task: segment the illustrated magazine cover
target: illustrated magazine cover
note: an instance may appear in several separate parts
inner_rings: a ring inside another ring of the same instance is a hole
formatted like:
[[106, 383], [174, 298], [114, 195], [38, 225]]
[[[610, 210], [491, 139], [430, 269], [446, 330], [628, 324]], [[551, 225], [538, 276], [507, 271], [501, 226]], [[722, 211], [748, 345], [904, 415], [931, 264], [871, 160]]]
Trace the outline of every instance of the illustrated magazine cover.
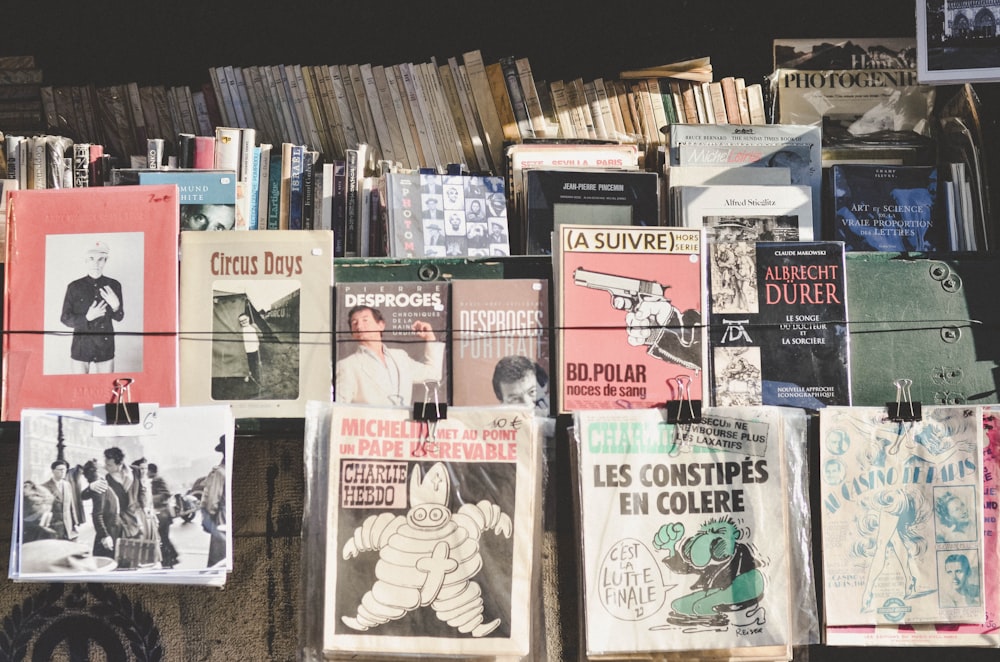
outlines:
[[694, 399], [703, 399], [707, 347], [703, 317], [707, 292], [702, 255], [704, 230], [656, 227], [563, 225], [556, 256], [558, 276], [556, 288], [560, 353], [558, 359], [559, 411], [651, 407], [681, 395], [672, 392], [676, 378], [691, 379], [685, 391]]
[[579, 480], [583, 554], [582, 582], [587, 655], [621, 655], [632, 652], [778, 647], [787, 659], [792, 639], [788, 516], [784, 471], [786, 438], [779, 408], [707, 408], [700, 424], [668, 425], [662, 409], [637, 409], [629, 411], [576, 411], [575, 422], [579, 453]]
[[[924, 406], [920, 421], [897, 422], [889, 420], [886, 407], [828, 407], [820, 410], [821, 517], [826, 625], [937, 623], [984, 623], [983, 578], [982, 465], [983, 437], [981, 408], [962, 406]], [[964, 581], [957, 585], [949, 580], [957, 566], [963, 567]]]
[[[998, 471], [1000, 471], [1000, 411], [995, 407], [983, 407], [982, 414], [984, 435], [983, 462], [984, 508], [982, 514], [984, 530], [983, 583], [981, 592], [985, 610], [985, 619], [980, 623], [895, 625], [887, 624], [860, 626], [827, 626], [825, 640], [828, 645], [907, 646], [982, 646], [995, 647], [1000, 644], [1000, 626], [996, 620], [1000, 606], [1000, 582], [998, 578], [998, 561], [996, 509]], [[946, 556], [944, 581], [950, 592], [957, 592], [963, 586], [971, 586], [969, 573], [964, 563], [957, 556], [949, 562]], [[965, 592], [971, 595], [972, 591], [966, 587]]]
[[533, 594], [531, 579], [536, 557], [534, 541], [540, 510], [540, 452], [530, 407], [451, 408], [432, 430], [426, 422], [412, 420], [408, 408], [333, 404], [328, 498], [323, 647], [326, 651], [436, 655], [527, 655]]

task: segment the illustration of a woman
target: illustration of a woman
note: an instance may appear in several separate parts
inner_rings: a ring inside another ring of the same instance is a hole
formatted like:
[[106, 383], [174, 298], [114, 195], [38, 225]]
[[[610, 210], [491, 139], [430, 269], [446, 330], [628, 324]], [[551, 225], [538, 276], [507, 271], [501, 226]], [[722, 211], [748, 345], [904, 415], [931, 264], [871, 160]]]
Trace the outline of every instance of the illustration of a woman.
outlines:
[[922, 492], [901, 487], [886, 489], [871, 493], [861, 502], [867, 513], [858, 521], [858, 528], [861, 538], [855, 545], [854, 553], [871, 559], [862, 600], [862, 611], [870, 611], [875, 584], [885, 570], [891, 556], [898, 564], [906, 581], [904, 597], [912, 597], [916, 592], [916, 576], [912, 566], [913, 560], [927, 550], [927, 541], [919, 532], [919, 527], [928, 515]]

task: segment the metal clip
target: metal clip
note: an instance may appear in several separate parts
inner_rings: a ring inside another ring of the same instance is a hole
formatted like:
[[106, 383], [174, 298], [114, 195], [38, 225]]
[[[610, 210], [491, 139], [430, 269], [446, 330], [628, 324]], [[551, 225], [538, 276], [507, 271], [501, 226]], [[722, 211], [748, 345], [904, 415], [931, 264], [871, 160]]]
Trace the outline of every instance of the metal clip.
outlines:
[[105, 404], [105, 422], [110, 425], [131, 425], [139, 421], [139, 404], [131, 402], [130, 388], [135, 380], [131, 378], [124, 377], [114, 379], [112, 390], [111, 401]]
[[912, 401], [910, 389], [914, 380], [906, 378], [901, 378], [892, 381], [896, 388], [896, 399], [894, 403], [890, 402], [886, 404], [889, 420], [896, 422], [912, 422], [922, 420], [922, 410], [921, 403]]
[[677, 399], [669, 400], [665, 403], [667, 422], [673, 424], [684, 424], [699, 423], [701, 420], [702, 400], [692, 400], [690, 389], [692, 378], [688, 375], [680, 375], [674, 378]]

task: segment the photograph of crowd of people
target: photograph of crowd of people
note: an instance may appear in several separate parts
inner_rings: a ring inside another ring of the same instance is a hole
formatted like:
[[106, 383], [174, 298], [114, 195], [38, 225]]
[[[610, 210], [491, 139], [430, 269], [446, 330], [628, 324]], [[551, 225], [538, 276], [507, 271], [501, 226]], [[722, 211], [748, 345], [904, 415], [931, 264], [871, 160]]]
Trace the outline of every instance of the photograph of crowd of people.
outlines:
[[138, 434], [133, 429], [121, 436], [89, 412], [28, 410], [22, 419], [20, 509], [20, 523], [17, 567], [20, 575], [112, 573], [128, 570], [224, 571], [231, 566], [228, 535], [229, 487], [227, 457], [232, 438], [232, 418], [226, 405], [158, 410], [152, 434]]

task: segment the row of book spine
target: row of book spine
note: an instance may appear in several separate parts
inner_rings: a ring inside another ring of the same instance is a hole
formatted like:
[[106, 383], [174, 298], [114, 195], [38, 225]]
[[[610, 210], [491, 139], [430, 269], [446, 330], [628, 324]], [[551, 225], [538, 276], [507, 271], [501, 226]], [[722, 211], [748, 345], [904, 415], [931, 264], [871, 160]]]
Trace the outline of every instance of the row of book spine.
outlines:
[[730, 76], [717, 81], [632, 76], [626, 71], [620, 79], [539, 80], [534, 77], [527, 57], [505, 56], [487, 63], [479, 50], [472, 50], [443, 62], [381, 64], [219, 66], [208, 69], [208, 81], [198, 88], [130, 83], [116, 85], [40, 86], [45, 132], [69, 136], [75, 141], [105, 145], [106, 151], [126, 162], [131, 156], [144, 154], [148, 137], [167, 137], [167, 152], [179, 153], [181, 147], [169, 137], [184, 135], [211, 136], [219, 126], [255, 129], [262, 143], [299, 143], [321, 153], [327, 161], [346, 158], [347, 150], [369, 144], [374, 160], [385, 160], [405, 168], [434, 167], [443, 172], [449, 163], [464, 163], [471, 172], [504, 172], [503, 145], [534, 139], [584, 139], [662, 145], [662, 129], [672, 123], [765, 123], [762, 87]]

